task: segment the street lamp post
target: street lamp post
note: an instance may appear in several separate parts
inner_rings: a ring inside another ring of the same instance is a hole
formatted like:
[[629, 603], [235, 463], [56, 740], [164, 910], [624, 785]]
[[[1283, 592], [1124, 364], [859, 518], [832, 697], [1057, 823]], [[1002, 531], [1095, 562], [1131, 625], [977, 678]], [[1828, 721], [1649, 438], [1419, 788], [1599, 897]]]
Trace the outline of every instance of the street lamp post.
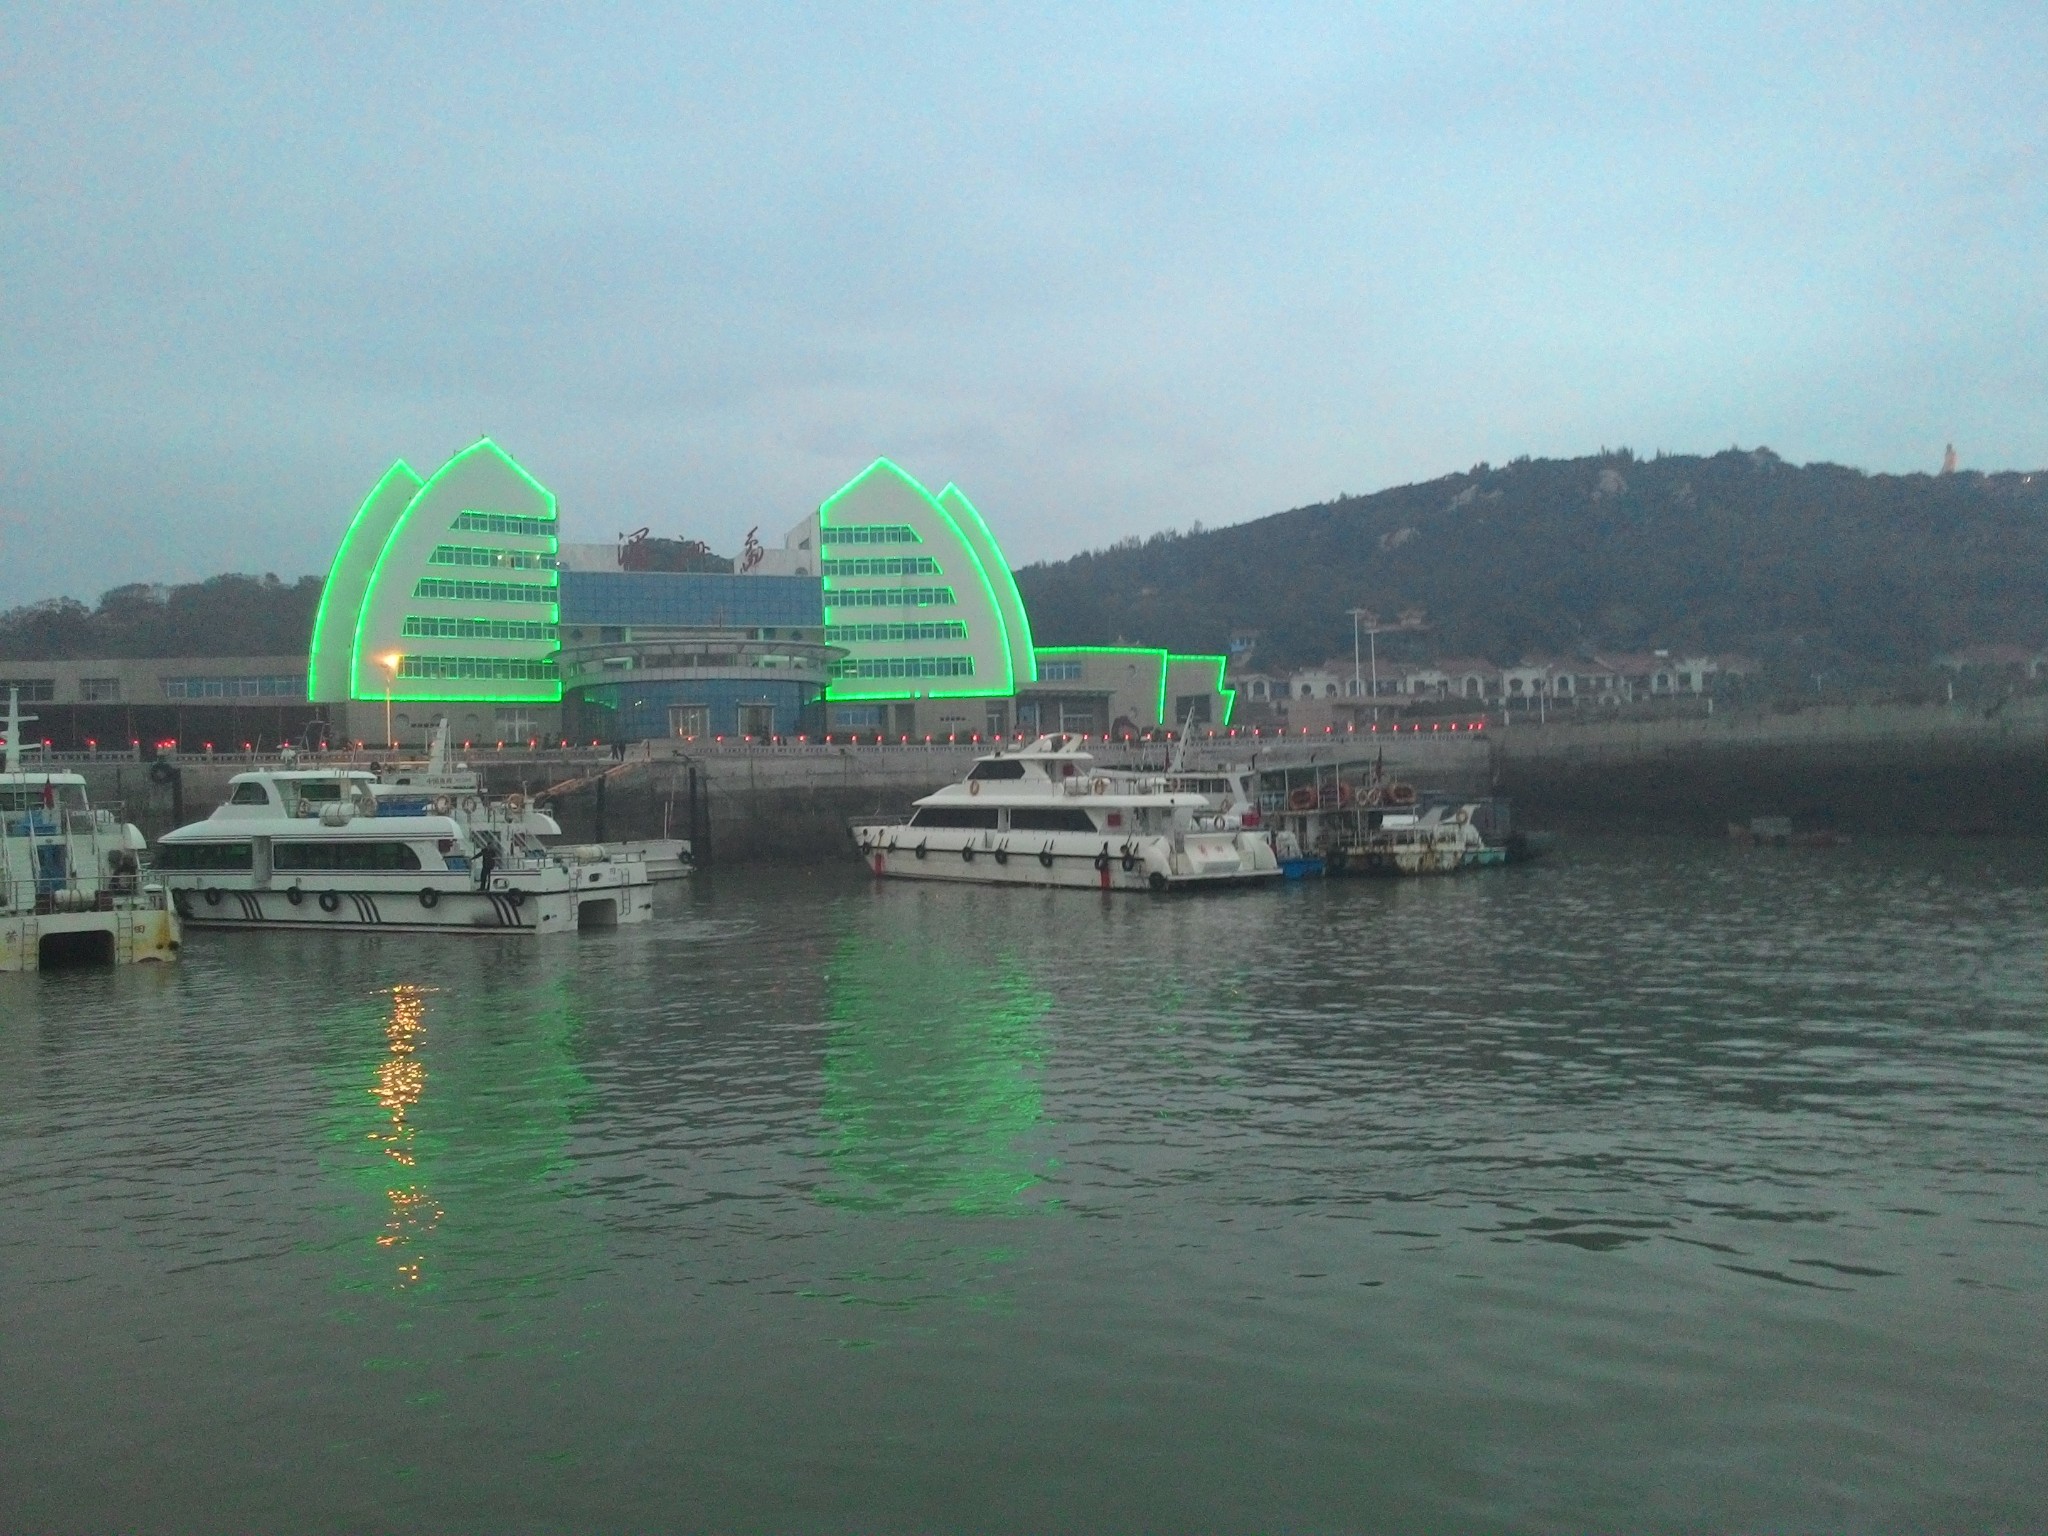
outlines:
[[402, 660], [402, 653], [395, 651], [378, 658], [386, 673], [386, 728], [387, 746], [396, 749], [392, 708], [395, 674]]
[[1363, 680], [1359, 677], [1360, 663], [1359, 643], [1362, 619], [1371, 659], [1371, 698], [1373, 710], [1373, 719], [1377, 718], [1376, 636], [1379, 628], [1376, 611], [1355, 608], [1348, 611], [1354, 622], [1354, 692], [1363, 687]]

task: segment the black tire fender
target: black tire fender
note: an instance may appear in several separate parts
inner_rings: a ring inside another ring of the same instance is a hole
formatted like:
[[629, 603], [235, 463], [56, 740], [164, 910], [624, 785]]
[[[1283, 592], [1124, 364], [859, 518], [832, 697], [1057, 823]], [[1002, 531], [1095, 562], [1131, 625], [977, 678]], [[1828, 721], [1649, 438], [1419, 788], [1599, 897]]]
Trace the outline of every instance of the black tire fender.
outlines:
[[917, 859], [923, 860], [927, 857], [928, 847], [928, 840], [919, 843], [915, 849], [914, 854]]
[[331, 890], [321, 893], [318, 899], [319, 905], [324, 912], [332, 913], [338, 910], [340, 903], [340, 895], [336, 892]]
[[1109, 845], [1105, 842], [1101, 850], [1093, 860], [1094, 866], [1098, 872], [1105, 871], [1109, 868], [1111, 861]]
[[203, 898], [208, 906], [218, 906], [223, 898], [220, 889], [208, 887], [202, 892]]
[[441, 896], [437, 889], [430, 887], [420, 889], [418, 900], [422, 908], [431, 910], [437, 906]]
[[975, 849], [970, 844], [962, 846], [961, 853], [962, 861], [966, 863], [973, 863], [975, 856]]
[[286, 889], [286, 899], [291, 905], [298, 906], [302, 904], [304, 899], [303, 889], [296, 885]]
[[1038, 852], [1037, 858], [1042, 867], [1049, 869], [1053, 867], [1055, 860], [1052, 845], [1049, 841], [1046, 846]]

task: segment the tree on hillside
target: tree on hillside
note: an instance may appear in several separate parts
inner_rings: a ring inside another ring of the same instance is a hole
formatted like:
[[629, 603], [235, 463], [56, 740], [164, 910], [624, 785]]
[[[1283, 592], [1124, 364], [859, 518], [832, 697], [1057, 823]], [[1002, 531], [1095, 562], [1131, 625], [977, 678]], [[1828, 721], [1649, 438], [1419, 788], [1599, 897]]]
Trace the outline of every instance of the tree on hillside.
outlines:
[[39, 660], [96, 657], [274, 655], [304, 655], [322, 587], [321, 578], [309, 576], [287, 585], [274, 575], [229, 574], [183, 585], [130, 584], [108, 590], [93, 609], [73, 598], [52, 599], [0, 613], [0, 658]]
[[1042, 644], [1108, 643], [1117, 632], [1182, 650], [1223, 651], [1233, 630], [1259, 630], [1261, 666], [1307, 665], [1351, 653], [1350, 608], [1428, 608], [1435, 651], [1513, 662], [1525, 654], [1678, 646], [1799, 657], [1801, 665], [1923, 666], [1934, 653], [1977, 642], [2048, 643], [2048, 475], [1873, 476], [1832, 464], [1790, 465], [1765, 449], [1641, 460], [1625, 449], [1570, 461], [1520, 460], [1186, 536], [1154, 537], [1016, 573]]

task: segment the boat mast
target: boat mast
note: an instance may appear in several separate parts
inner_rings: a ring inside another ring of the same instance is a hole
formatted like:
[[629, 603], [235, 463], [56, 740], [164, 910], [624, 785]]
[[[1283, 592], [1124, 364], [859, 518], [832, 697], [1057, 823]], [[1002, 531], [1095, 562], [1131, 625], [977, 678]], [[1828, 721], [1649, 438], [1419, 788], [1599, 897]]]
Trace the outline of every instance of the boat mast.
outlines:
[[11, 775], [20, 773], [21, 727], [24, 722], [37, 720], [36, 716], [22, 716], [19, 710], [19, 688], [11, 685], [9, 690], [4, 760], [4, 772]]

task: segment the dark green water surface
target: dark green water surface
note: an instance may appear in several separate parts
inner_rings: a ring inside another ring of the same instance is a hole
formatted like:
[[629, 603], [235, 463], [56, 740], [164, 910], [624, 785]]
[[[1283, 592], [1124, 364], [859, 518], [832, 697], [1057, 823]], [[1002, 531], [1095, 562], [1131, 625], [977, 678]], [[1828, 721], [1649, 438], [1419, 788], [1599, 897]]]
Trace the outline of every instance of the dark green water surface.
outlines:
[[0, 978], [0, 1528], [15, 1529], [829, 1528], [1130, 1529], [2041, 1528], [2048, 1523], [2048, 916], [2040, 846], [1882, 842], [1804, 853], [1622, 839], [1573, 845], [1551, 864], [1430, 883], [1336, 883], [1178, 900], [871, 884], [856, 870], [713, 874], [664, 896], [652, 926], [550, 942], [193, 935], [177, 967]]

